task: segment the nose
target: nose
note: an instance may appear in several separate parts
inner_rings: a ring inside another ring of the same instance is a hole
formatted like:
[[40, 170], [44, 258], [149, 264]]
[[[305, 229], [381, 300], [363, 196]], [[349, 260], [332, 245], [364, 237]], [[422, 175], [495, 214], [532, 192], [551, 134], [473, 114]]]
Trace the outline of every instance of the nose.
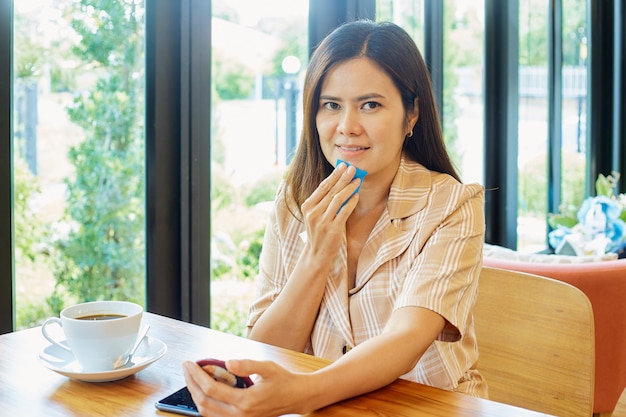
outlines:
[[362, 129], [360, 117], [358, 110], [349, 108], [344, 108], [337, 127], [339, 133], [345, 136], [356, 136], [362, 133]]

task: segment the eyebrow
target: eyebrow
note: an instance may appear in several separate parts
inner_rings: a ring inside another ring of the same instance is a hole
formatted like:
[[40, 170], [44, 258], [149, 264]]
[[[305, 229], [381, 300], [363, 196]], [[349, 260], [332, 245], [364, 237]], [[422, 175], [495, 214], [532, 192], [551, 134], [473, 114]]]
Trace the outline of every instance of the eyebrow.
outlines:
[[[368, 93], [357, 97], [352, 101], [356, 102], [360, 102], [369, 100], [374, 99], [383, 99], [387, 98], [383, 95], [378, 93]], [[319, 99], [322, 100], [338, 101], [342, 101], [341, 98], [329, 95], [320, 95]]]

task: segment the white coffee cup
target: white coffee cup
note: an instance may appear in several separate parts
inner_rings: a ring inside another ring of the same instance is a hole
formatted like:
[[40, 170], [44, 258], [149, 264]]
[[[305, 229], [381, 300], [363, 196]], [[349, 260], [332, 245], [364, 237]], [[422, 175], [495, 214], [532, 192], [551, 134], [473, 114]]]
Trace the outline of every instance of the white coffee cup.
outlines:
[[[113, 370], [115, 363], [126, 358], [137, 338], [143, 312], [143, 308], [139, 305], [131, 302], [121, 301], [97, 301], [78, 304], [68, 307], [61, 311], [60, 318], [55, 317], [49, 318], [44, 322], [41, 329], [44, 337], [51, 343], [63, 349], [68, 350], [74, 355], [84, 372], [97, 372]], [[61, 326], [66, 339], [67, 345], [55, 340], [48, 332], [48, 326], [56, 323]]]

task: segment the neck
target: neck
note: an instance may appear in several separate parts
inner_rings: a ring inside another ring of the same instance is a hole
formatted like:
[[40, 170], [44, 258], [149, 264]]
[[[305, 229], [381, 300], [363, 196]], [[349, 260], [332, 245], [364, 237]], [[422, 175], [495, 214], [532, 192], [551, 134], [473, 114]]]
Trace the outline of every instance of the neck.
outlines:
[[387, 184], [378, 184], [375, 182], [364, 181], [359, 192], [359, 201], [354, 211], [357, 216], [360, 216], [385, 207], [386, 206], [390, 190], [391, 182]]

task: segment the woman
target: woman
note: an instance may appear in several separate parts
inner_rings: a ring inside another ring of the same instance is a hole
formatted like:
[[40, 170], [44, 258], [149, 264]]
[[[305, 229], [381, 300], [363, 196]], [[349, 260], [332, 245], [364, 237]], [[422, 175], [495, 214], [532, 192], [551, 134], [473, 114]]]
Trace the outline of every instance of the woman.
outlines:
[[[258, 281], [259, 298], [251, 307], [248, 328], [252, 339], [330, 359], [334, 363], [314, 373], [292, 373], [274, 363], [245, 360], [228, 360], [229, 371], [242, 376], [255, 375], [256, 383], [251, 389], [237, 390], [215, 383], [193, 362], [184, 363], [185, 375], [190, 392], [203, 415], [242, 415], [269, 416], [290, 413], [306, 413], [341, 400], [380, 388], [400, 377], [477, 396], [486, 396], [486, 384], [475, 368], [478, 355], [472, 319], [484, 237], [483, 188], [478, 185], [462, 185], [446, 152], [426, 66], [412, 39], [394, 24], [360, 21], [342, 25], [323, 40], [311, 58], [304, 85], [304, 130], [294, 160], [280, 189], [266, 229]], [[362, 181], [355, 177], [356, 167], [368, 172]]]

